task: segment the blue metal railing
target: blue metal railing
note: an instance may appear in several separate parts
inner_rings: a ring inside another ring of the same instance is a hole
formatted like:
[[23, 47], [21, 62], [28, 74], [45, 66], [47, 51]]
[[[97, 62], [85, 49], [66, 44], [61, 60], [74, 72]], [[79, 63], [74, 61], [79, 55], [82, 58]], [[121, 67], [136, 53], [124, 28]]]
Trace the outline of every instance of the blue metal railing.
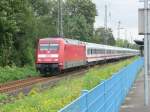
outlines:
[[135, 80], [138, 73], [142, 67], [143, 65], [143, 58], [140, 58], [133, 63], [124, 68], [117, 73], [116, 73], [109, 79], [104, 81], [90, 91], [86, 90], [82, 91], [82, 95], [77, 99], [70, 104], [65, 107], [58, 112], [119, 112], [121, 104], [125, 101], [124, 100], [133, 84]]

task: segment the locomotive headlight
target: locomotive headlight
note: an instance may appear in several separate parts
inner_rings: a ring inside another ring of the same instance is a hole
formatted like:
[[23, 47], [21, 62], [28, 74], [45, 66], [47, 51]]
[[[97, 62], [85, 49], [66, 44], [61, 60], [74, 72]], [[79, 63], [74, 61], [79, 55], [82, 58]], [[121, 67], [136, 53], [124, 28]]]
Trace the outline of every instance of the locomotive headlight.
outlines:
[[54, 59], [54, 61], [58, 61], [58, 59]]
[[59, 63], [59, 65], [63, 65], [63, 63]]
[[38, 61], [41, 61], [41, 59], [38, 59]]
[[45, 58], [48, 57], [44, 54], [40, 54], [39, 53], [38, 58]]
[[50, 57], [53, 58], [58, 58], [58, 54], [51, 54]]

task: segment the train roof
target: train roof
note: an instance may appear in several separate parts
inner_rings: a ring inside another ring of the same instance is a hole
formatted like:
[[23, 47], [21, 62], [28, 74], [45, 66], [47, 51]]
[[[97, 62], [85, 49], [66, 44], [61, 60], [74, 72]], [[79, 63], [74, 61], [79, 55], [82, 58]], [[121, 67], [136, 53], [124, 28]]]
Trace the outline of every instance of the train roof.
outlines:
[[63, 40], [66, 44], [71, 44], [80, 45], [78, 44], [82, 45], [86, 45], [87, 48], [90, 48], [95, 49], [93, 48], [97, 49], [95, 48], [101, 49], [105, 49], [116, 50], [131, 51], [140, 51], [138, 50], [132, 49], [119, 47], [106, 45], [101, 44], [97, 44], [93, 43], [85, 42], [78, 40], [66, 38], [57, 37], [53, 38], [54, 37], [50, 37], [46, 38], [40, 39], [40, 41], [55, 40], [61, 40], [59, 39]]
[[119, 47], [106, 45], [98, 44], [92, 43], [88, 43], [86, 42], [87, 49], [88, 48], [90, 48], [95, 49], [93, 48], [98, 49], [96, 48], [100, 49], [104, 49], [113, 50], [117, 50], [130, 51], [138, 51], [138, 50], [126, 48]]
[[71, 39], [66, 38], [56, 37], [55, 38], [50, 37], [48, 38], [44, 38], [39, 40], [41, 41], [45, 41], [58, 40], [62, 40], [66, 43], [64, 44], [74, 44], [75, 45], [84, 44], [84, 42], [82, 41]]

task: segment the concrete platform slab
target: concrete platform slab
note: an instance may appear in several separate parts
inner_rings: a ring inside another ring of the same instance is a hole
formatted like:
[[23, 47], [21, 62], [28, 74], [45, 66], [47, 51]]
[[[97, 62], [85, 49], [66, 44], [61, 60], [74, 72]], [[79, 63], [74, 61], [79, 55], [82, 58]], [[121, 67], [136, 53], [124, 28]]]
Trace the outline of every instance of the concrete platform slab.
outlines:
[[[133, 86], [132, 90], [130, 91], [128, 96], [127, 97], [125, 102], [122, 106], [120, 112], [150, 112], [150, 105], [146, 107], [144, 105], [144, 74], [145, 73], [141, 72], [136, 81], [134, 85]], [[150, 92], [150, 82], [149, 83], [149, 94]], [[150, 95], [149, 97], [149, 104], [150, 102]], [[150, 81], [150, 76], [149, 75], [149, 79]]]

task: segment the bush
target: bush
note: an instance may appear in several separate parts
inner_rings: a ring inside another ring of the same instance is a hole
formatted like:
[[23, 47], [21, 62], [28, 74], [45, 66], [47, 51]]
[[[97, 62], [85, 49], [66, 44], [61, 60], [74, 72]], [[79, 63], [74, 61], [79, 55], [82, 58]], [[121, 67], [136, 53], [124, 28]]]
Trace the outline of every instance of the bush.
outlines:
[[26, 66], [22, 68], [16, 67], [17, 66], [10, 67], [9, 66], [2, 68], [1, 66], [0, 69], [0, 83], [5, 83], [11, 81], [22, 79], [29, 77], [35, 76], [39, 75], [38, 74], [34, 68], [30, 66]]

